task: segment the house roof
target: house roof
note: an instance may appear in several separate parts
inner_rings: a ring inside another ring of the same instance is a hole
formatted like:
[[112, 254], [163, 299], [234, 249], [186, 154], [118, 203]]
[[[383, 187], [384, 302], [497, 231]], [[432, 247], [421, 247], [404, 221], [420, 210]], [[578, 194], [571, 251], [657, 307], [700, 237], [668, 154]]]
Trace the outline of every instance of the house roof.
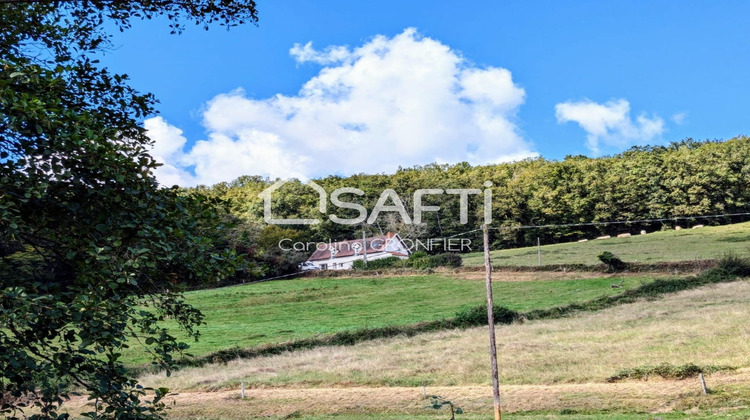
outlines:
[[[308, 261], [315, 261], [331, 259], [331, 248], [335, 250], [333, 258], [339, 258], [343, 257], [354, 256], [359, 249], [359, 255], [363, 255], [362, 245], [363, 239], [355, 239], [326, 244], [325, 249], [317, 249], [308, 259]], [[408, 254], [397, 252], [386, 251], [386, 247], [389, 241], [399, 236], [390, 232], [385, 235], [370, 237], [365, 239], [368, 254], [387, 252], [400, 256], [408, 256]], [[397, 241], [400, 241], [400, 237], [398, 237]]]

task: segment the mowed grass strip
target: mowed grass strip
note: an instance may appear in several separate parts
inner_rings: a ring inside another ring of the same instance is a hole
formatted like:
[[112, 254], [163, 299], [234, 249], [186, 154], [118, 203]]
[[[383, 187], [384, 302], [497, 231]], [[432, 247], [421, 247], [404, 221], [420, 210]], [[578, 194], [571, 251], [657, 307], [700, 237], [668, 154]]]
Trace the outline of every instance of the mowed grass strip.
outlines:
[[[602, 251], [610, 251], [625, 261], [647, 263], [670, 261], [683, 261], [699, 259], [714, 259], [728, 253], [747, 254], [750, 249], [750, 222], [695, 229], [660, 231], [642, 235], [635, 231], [631, 237], [596, 240], [592, 238], [586, 242], [574, 242], [541, 246], [542, 254], [542, 263], [546, 265], [563, 264], [599, 264], [597, 257]], [[533, 266], [538, 265], [537, 247], [527, 247], [514, 249], [491, 251], [492, 265], [511, 266]], [[464, 265], [470, 266], [484, 265], [483, 253], [471, 253], [464, 256]]]
[[[399, 277], [339, 278], [309, 278], [254, 284], [228, 288], [191, 292], [186, 295], [188, 300], [206, 315], [206, 325], [202, 326], [200, 341], [191, 343], [190, 353], [199, 356], [234, 347], [246, 348], [284, 342], [357, 329], [407, 325], [453, 317], [461, 310], [485, 303], [485, 288], [483, 279], [460, 278], [447, 275], [424, 275]], [[549, 308], [587, 300], [602, 296], [610, 296], [652, 281], [653, 277], [613, 276], [576, 279], [494, 282], [495, 303], [517, 311]], [[123, 353], [130, 365], [147, 364], [148, 358], [136, 344]], [[621, 287], [613, 288], [613, 283]]]

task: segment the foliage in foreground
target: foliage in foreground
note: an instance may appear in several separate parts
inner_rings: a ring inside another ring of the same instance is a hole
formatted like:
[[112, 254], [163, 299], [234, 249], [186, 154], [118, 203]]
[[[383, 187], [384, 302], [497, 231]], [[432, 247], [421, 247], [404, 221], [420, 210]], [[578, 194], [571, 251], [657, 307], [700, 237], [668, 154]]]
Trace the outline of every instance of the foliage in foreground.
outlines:
[[166, 389], [151, 390], [151, 396], [131, 378], [121, 362], [121, 349], [138, 341], [152, 356], [154, 363], [168, 370], [173, 365], [173, 355], [187, 349], [160, 322], [171, 318], [194, 339], [203, 314], [185, 302], [179, 291], [182, 285], [214, 281], [232, 273], [236, 262], [233, 252], [219, 250], [206, 233], [223, 228], [216, 200], [159, 187], [152, 174], [157, 165], [147, 152], [151, 143], [138, 121], [154, 112], [154, 97], [136, 92], [126, 82], [128, 77], [103, 70], [92, 57], [108, 46], [109, 35], [103, 29], [106, 20], [119, 29], [128, 29], [132, 19], [167, 16], [173, 32], [180, 31], [182, 18], [201, 24], [231, 25], [256, 20], [254, 1], [93, 1], [77, 2], [0, 2], [0, 414], [12, 419], [32, 406], [38, 412], [30, 418], [66, 418], [58, 411], [71, 386], [81, 389], [97, 402], [87, 418], [160, 419]]

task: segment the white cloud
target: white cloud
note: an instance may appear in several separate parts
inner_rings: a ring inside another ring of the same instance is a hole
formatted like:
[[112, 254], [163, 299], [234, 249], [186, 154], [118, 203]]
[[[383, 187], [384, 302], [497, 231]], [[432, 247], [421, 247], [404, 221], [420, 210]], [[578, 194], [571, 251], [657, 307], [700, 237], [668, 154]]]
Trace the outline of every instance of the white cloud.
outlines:
[[290, 50], [290, 55], [292, 55], [298, 63], [312, 62], [320, 64], [331, 64], [345, 61], [351, 57], [351, 53], [347, 47], [343, 46], [329, 46], [323, 51], [317, 51], [312, 46], [312, 40], [303, 45], [296, 43], [294, 45]]
[[154, 141], [154, 146], [150, 154], [162, 165], [156, 169], [155, 174], [160, 183], [165, 186], [180, 185], [194, 185], [195, 181], [190, 173], [180, 166], [184, 164], [183, 159], [183, 149], [187, 140], [182, 134], [182, 130], [170, 125], [162, 118], [162, 117], [158, 116], [144, 121], [144, 126], [148, 130], [148, 134]]
[[599, 154], [602, 145], [620, 148], [635, 144], [646, 142], [661, 136], [664, 131], [664, 121], [659, 117], [655, 115], [649, 118], [643, 113], [633, 120], [630, 115], [630, 103], [624, 99], [618, 99], [601, 104], [588, 100], [576, 102], [571, 101], [557, 104], [555, 108], [558, 123], [576, 122], [587, 132], [587, 147], [595, 154]]
[[675, 124], [680, 125], [684, 124], [686, 122], [687, 118], [687, 113], [685, 112], [680, 112], [672, 115], [672, 120]]
[[[514, 116], [524, 101], [525, 91], [514, 83], [508, 70], [494, 67], [478, 68], [439, 41], [420, 36], [413, 28], [393, 37], [378, 36], [353, 49], [335, 46], [316, 51], [310, 43], [294, 46], [289, 52], [299, 63], [310, 62], [329, 65], [304, 84], [297, 95], [277, 95], [264, 99], [249, 98], [241, 89], [219, 95], [209, 101], [203, 114], [203, 124], [210, 134], [185, 151], [185, 140], [176, 128], [165, 128], [166, 123], [160, 119], [146, 123], [151, 135], [156, 141], [161, 158], [183, 178], [177, 184], [213, 183], [251, 174], [279, 177], [339, 174], [393, 172], [399, 167], [430, 163], [467, 161], [476, 164], [513, 160], [535, 155], [533, 147], [520, 135]], [[194, 165], [194, 176], [185, 170]]]

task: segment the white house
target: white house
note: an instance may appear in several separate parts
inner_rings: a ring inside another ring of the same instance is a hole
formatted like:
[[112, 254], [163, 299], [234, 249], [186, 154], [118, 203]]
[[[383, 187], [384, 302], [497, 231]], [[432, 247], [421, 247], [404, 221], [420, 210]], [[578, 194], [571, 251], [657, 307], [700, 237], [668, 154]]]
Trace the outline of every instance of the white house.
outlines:
[[404, 259], [408, 258], [411, 252], [398, 234], [388, 233], [387, 235], [377, 236], [364, 239], [350, 240], [331, 243], [324, 249], [318, 249], [306, 260], [321, 269], [329, 269], [336, 270], [353, 268], [353, 262], [357, 260], [362, 260], [366, 257], [368, 261], [394, 256]]

